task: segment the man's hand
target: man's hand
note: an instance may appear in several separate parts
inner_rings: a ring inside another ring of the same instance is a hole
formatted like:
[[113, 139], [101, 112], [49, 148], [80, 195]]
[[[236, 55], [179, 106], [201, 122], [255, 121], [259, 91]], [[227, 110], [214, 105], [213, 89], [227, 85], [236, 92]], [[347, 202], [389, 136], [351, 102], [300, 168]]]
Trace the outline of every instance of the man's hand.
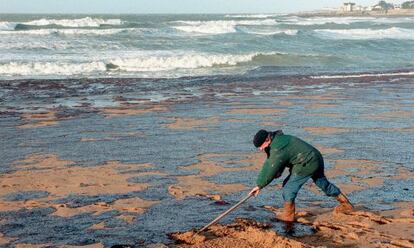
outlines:
[[256, 197], [260, 192], [261, 189], [257, 186], [256, 187], [252, 189], [249, 193], [249, 195], [252, 195]]

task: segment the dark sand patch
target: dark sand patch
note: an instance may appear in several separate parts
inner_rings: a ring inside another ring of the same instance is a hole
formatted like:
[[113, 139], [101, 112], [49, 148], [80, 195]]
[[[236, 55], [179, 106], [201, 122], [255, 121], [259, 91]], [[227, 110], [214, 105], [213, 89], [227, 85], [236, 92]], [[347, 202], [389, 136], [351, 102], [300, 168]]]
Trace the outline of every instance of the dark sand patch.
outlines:
[[220, 121], [218, 117], [211, 117], [209, 118], [174, 118], [174, 122], [169, 124], [163, 125], [166, 127], [172, 129], [187, 129], [200, 128], [200, 127], [212, 124], [216, 124]]
[[334, 134], [348, 132], [351, 130], [347, 128], [331, 127], [304, 127], [304, 130], [312, 134], [318, 135], [319, 134], [323, 134], [321, 135], [328, 134]]

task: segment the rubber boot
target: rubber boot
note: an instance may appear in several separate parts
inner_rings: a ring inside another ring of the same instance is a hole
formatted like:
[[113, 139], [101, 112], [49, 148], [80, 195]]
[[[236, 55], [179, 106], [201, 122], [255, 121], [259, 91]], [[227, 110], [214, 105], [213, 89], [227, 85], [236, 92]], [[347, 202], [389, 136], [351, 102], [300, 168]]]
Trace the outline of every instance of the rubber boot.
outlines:
[[336, 198], [336, 200], [341, 204], [336, 207], [335, 207], [334, 211], [338, 213], [344, 213], [352, 211], [354, 207], [353, 206], [345, 195], [341, 193]]
[[279, 220], [286, 222], [294, 222], [295, 218], [295, 203], [293, 202], [285, 202], [284, 204], [284, 208], [283, 213], [279, 216], [278, 217]]

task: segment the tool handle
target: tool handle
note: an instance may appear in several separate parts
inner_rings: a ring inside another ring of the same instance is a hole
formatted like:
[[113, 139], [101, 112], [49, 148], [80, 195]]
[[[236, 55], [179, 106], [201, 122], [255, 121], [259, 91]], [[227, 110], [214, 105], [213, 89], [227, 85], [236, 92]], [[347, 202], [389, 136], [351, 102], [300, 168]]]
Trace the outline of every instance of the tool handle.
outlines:
[[234, 210], [250, 198], [252, 197], [252, 194], [248, 194], [246, 197], [241, 200], [236, 204], [226, 211], [220, 215], [215, 219], [198, 231], [197, 234], [205, 230], [211, 226], [212, 225], [216, 223], [228, 214]]

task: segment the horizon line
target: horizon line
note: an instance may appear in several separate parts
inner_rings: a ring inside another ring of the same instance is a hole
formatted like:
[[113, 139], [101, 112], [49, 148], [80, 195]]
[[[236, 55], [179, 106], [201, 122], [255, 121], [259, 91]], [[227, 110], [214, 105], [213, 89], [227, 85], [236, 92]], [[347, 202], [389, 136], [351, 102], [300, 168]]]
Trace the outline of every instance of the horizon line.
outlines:
[[[161, 12], [145, 13], [123, 12], [118, 13], [98, 12], [0, 12], [0, 14], [86, 14], [107, 15], [128, 15], [126, 14], [134, 15], [132, 14], [141, 15], [161, 15], [165, 14], [170, 15], [187, 15], [185, 14], [191, 15], [212, 14], [222, 15], [223, 14], [243, 14], [247, 15], [262, 14], [266, 15], [267, 14], [292, 14], [306, 12], [311, 12], [309, 11], [300, 11], [298, 12], [267, 12], [269, 13], [261, 12], [202, 12], [196, 13], [198, 12], [189, 12], [175, 13]], [[317, 10], [312, 10], [315, 11]]]

